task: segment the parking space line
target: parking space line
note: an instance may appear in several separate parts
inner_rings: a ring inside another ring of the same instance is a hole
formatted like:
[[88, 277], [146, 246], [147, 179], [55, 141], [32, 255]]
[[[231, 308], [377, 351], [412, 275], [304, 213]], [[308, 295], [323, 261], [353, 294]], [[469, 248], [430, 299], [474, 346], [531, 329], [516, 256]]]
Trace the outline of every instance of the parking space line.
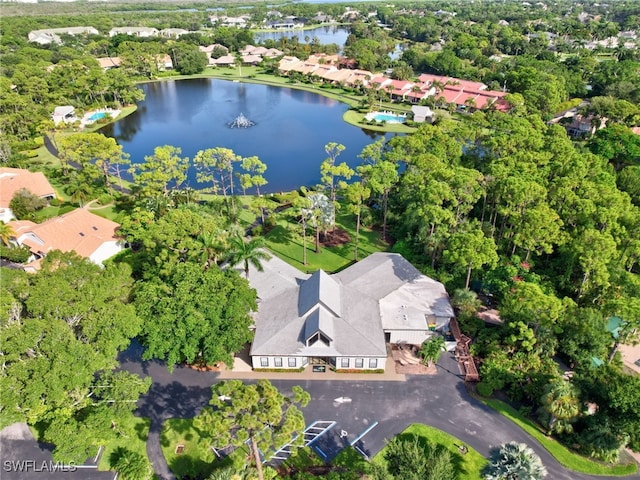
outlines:
[[376, 421], [371, 425], [358, 436], [349, 444], [352, 446], [361, 439], [375, 427], [380, 423]]

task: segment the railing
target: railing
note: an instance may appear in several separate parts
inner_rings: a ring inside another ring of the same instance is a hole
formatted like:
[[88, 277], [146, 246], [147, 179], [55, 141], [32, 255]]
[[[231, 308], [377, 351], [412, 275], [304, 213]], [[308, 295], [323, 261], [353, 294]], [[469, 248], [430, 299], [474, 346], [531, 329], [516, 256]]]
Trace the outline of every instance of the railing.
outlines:
[[471, 342], [471, 338], [461, 333], [457, 320], [453, 317], [450, 321], [450, 329], [456, 341], [455, 355], [461, 371], [465, 377], [465, 381], [475, 382], [480, 381], [479, 374], [473, 358], [469, 350], [469, 346]]

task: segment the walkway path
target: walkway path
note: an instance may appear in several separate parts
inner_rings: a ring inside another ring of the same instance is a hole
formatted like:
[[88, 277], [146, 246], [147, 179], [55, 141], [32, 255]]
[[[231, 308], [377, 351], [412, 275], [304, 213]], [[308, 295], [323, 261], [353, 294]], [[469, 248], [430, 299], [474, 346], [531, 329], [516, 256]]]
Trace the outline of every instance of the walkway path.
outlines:
[[[304, 372], [296, 376], [296, 380], [271, 378], [274, 384], [285, 391], [298, 384], [311, 393], [312, 401], [303, 411], [308, 424], [316, 420], [337, 421], [338, 432], [347, 433], [345, 444], [371, 428], [357, 444], [371, 457], [384, 446], [386, 441], [402, 431], [411, 423], [424, 423], [448, 432], [486, 456], [492, 447], [508, 441], [524, 442], [531, 446], [542, 459], [549, 472], [548, 478], [555, 480], [613, 479], [618, 477], [593, 476], [567, 471], [534, 439], [507, 419], [469, 396], [455, 361], [451, 354], [445, 354], [438, 363], [438, 375], [410, 376], [404, 381], [369, 375], [364, 378], [343, 374], [328, 380], [317, 380], [318, 374]], [[170, 374], [162, 363], [154, 361], [142, 362], [140, 358], [142, 348], [136, 344], [121, 355], [121, 365], [127, 370], [154, 378], [150, 392], [141, 398], [137, 414], [151, 418], [151, 430], [146, 449], [160, 479], [173, 479], [160, 449], [159, 434], [162, 423], [169, 418], [187, 418], [196, 415], [208, 403], [211, 393], [210, 387], [220, 379], [220, 374], [215, 372], [198, 372], [188, 368], [178, 367]], [[253, 372], [236, 375], [244, 378], [268, 375]], [[337, 397], [348, 397], [353, 400], [348, 403], [334, 402]]]

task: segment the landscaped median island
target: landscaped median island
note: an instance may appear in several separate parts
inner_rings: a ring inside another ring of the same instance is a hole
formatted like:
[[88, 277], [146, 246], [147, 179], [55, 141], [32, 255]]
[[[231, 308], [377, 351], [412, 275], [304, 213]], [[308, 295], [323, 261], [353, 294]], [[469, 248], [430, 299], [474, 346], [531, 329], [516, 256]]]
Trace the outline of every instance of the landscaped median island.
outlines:
[[509, 405], [499, 400], [493, 399], [482, 399], [482, 402], [515, 423], [538, 441], [561, 465], [570, 470], [595, 475], [604, 475], [625, 476], [633, 474], [638, 471], [638, 465], [634, 462], [625, 464], [609, 465], [599, 462], [591, 460], [572, 451], [544, 433], [540, 427]]
[[[414, 450], [428, 460], [436, 455], [443, 456], [451, 467], [452, 477], [458, 480], [482, 480], [481, 471], [488, 462], [481, 454], [455, 437], [441, 430], [422, 424], [412, 424], [389, 443], [369, 461], [352, 447], [345, 448], [331, 463], [327, 464], [309, 447], [301, 448], [278, 468], [280, 478], [301, 478], [295, 475], [306, 473], [306, 478], [319, 478], [335, 472], [342, 474], [339, 478], [356, 480], [379, 469], [392, 473], [397, 478], [407, 478], [402, 469], [409, 464], [418, 469], [419, 465], [409, 463], [416, 458], [399, 458], [398, 447], [402, 447], [402, 452]], [[204, 478], [216, 470], [220, 470], [232, 465], [238, 469], [246, 462], [250, 453], [247, 447], [240, 447], [223, 459], [216, 459], [205, 446], [206, 442], [202, 434], [194, 425], [193, 419], [168, 419], [162, 427], [161, 442], [163, 453], [172, 472], [179, 478], [190, 476], [197, 478]]]
[[98, 465], [98, 470], [113, 470], [117, 454], [118, 449], [126, 449], [142, 456], [148, 463], [146, 444], [150, 426], [150, 418], [133, 417], [132, 420], [126, 427], [131, 433], [126, 436], [116, 438], [105, 444]]
[[[449, 463], [452, 467], [452, 478], [459, 480], [482, 480], [481, 471], [488, 462], [480, 453], [455, 437], [439, 429], [423, 424], [411, 424], [392, 441], [399, 442], [406, 452], [413, 449], [412, 444], [417, 443], [426, 458], [437, 453], [450, 457]], [[342, 451], [333, 461], [332, 465], [363, 473], [372, 471], [372, 465], [396, 475], [396, 478], [406, 478], [398, 468], [403, 468], [403, 460], [395, 458], [396, 453], [391, 451], [390, 443], [375, 455], [369, 464], [354, 448], [350, 447]], [[412, 466], [418, 467], [420, 465], [412, 464]]]

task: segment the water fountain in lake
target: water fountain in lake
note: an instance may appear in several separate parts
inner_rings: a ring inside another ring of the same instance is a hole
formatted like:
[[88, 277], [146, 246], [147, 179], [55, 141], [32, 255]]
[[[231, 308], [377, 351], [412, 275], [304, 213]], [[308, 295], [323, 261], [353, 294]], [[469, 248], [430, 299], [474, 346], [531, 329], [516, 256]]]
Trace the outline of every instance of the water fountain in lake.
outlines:
[[242, 113], [240, 113], [233, 122], [232, 122], [228, 125], [232, 128], [247, 128], [255, 125], [255, 123], [246, 118]]

